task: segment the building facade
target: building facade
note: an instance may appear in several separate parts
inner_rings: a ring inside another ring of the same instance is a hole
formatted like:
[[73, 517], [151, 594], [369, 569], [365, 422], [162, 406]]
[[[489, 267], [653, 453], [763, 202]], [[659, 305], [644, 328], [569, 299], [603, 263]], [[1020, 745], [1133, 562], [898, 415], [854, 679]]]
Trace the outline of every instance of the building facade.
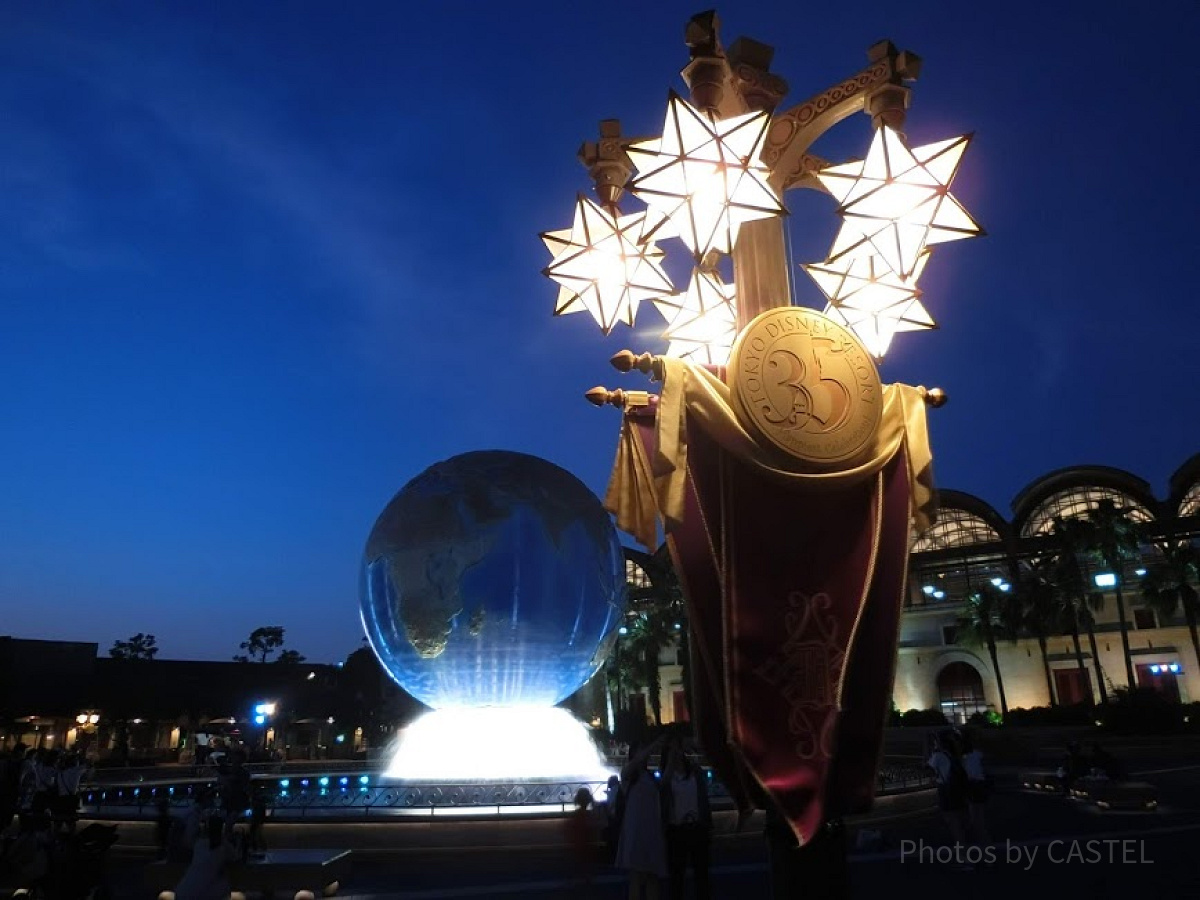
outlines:
[[[1152, 688], [1176, 702], [1200, 701], [1200, 666], [1182, 608], [1167, 616], [1149, 604], [1141, 589], [1170, 546], [1200, 548], [1200, 456], [1196, 454], [1176, 471], [1160, 500], [1145, 481], [1126, 471], [1087, 465], [1052, 472], [1032, 482], [1013, 499], [1008, 519], [978, 497], [954, 491], [941, 491], [939, 522], [913, 545], [893, 695], [897, 709], [940, 709], [952, 721], [963, 722], [975, 712], [1001, 711], [1001, 681], [1009, 710], [1101, 699], [1101, 685], [1108, 696], [1129, 686], [1116, 595], [1121, 590], [1135, 687]], [[1048, 635], [1045, 660], [1036, 638], [997, 639], [995, 664], [987, 648], [962, 634], [972, 598], [988, 584], [1005, 592], [1015, 590], [1062, 550], [1053, 536], [1055, 519], [1083, 519], [1104, 500], [1114, 501], [1135, 524], [1139, 552], [1115, 572], [1093, 559], [1082, 563], [1094, 621], [1095, 658], [1088, 634], [1081, 633], [1082, 672], [1072, 636], [1060, 627]]]

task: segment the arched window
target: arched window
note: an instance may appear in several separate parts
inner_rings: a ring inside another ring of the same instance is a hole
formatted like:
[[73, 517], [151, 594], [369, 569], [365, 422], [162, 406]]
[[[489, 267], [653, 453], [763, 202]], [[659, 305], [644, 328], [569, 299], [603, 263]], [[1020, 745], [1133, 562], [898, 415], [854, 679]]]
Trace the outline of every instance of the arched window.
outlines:
[[644, 588], [650, 586], [650, 580], [643, 567], [632, 559], [626, 557], [626, 583], [637, 588]]
[[996, 529], [982, 518], [965, 510], [949, 508], [939, 511], [937, 522], [913, 544], [912, 553], [998, 541], [1002, 539]]
[[977, 712], [986, 713], [987, 709], [981, 675], [973, 666], [966, 662], [956, 661], [948, 664], [937, 674], [937, 685], [941, 711], [952, 724], [965, 724], [972, 715]]
[[1200, 480], [1191, 486], [1184, 495], [1179, 505], [1178, 514], [1179, 518], [1200, 515]]
[[1100, 500], [1113, 500], [1119, 506], [1128, 510], [1129, 517], [1136, 522], [1152, 522], [1154, 517], [1147, 509], [1125, 493], [1113, 488], [1091, 485], [1067, 489], [1051, 495], [1036, 506], [1028, 516], [1021, 529], [1022, 537], [1032, 537], [1052, 533], [1054, 517], [1068, 519], [1084, 517]]

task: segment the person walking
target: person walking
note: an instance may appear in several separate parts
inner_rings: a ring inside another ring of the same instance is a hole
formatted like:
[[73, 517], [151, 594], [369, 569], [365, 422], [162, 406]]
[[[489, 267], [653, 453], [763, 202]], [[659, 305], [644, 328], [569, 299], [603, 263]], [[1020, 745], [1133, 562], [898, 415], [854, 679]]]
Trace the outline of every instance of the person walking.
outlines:
[[690, 865], [694, 876], [696, 900], [708, 900], [711, 895], [710, 874], [712, 816], [708, 800], [707, 780], [704, 773], [687, 755], [681, 738], [677, 737], [668, 743], [664, 752], [660, 787], [663, 795], [666, 846], [671, 900], [683, 900], [686, 872]]
[[991, 792], [991, 781], [985, 770], [983, 753], [975, 744], [973, 735], [968, 731], [964, 731], [960, 737], [962, 763], [967, 779], [967, 825], [968, 837], [974, 844], [985, 847], [992, 843], [986, 819], [986, 808]]
[[947, 729], [938, 733], [933, 740], [933, 749], [927, 761], [928, 767], [933, 770], [937, 792], [939, 810], [947, 826], [956, 849], [966, 844], [968, 810], [968, 780], [960, 758], [959, 751], [953, 732]]
[[659, 880], [667, 876], [666, 854], [661, 795], [656, 778], [647, 766], [652, 753], [662, 742], [656, 741], [642, 748], [631, 746], [629, 758], [621, 773], [621, 788], [623, 812], [615, 866], [629, 873], [629, 900], [659, 900]]

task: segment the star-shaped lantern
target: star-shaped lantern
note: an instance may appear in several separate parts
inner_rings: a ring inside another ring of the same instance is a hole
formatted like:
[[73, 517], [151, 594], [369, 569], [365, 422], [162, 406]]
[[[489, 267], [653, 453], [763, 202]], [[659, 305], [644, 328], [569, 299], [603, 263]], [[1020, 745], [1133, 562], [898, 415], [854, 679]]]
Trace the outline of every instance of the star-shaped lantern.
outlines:
[[662, 138], [630, 144], [627, 151], [640, 172], [628, 188], [653, 209], [657, 209], [672, 221], [677, 233], [700, 262], [711, 250], [731, 254], [741, 223], [785, 213], [784, 206], [768, 182], [769, 170], [758, 159], [771, 118], [767, 110], [718, 120], [695, 108], [674, 92], [670, 92]]
[[645, 212], [622, 216], [606, 210], [588, 198], [579, 195], [571, 229], [542, 233], [541, 238], [555, 258], [542, 272], [561, 286], [554, 312], [558, 315], [588, 310], [607, 336], [619, 321], [632, 326], [640, 301], [672, 296], [678, 292], [660, 265], [664, 254], [646, 235], [648, 223], [657, 224], [658, 218]]
[[830, 300], [824, 313], [854, 331], [868, 351], [879, 361], [886, 353], [896, 332], [937, 328], [936, 324], [920, 301], [921, 292], [916, 288], [916, 282], [931, 252], [927, 250], [921, 253], [909, 279], [900, 279], [879, 257], [869, 256], [841, 260], [834, 264], [808, 265], [803, 267]]
[[844, 221], [827, 259], [830, 263], [846, 257], [877, 255], [901, 278], [910, 280], [926, 245], [979, 236], [984, 232], [948, 190], [972, 136], [968, 135], [911, 149], [907, 148], [899, 134], [886, 126], [878, 128], [865, 161], [823, 168], [816, 176], [839, 202]]
[[656, 305], [668, 320], [668, 327], [662, 336], [669, 341], [667, 355], [689, 359], [693, 362], [712, 365], [723, 365], [727, 363], [737, 333], [735, 295], [734, 286], [723, 284], [717, 271], [697, 268], [693, 273], [688, 289], [678, 302], [656, 301]]

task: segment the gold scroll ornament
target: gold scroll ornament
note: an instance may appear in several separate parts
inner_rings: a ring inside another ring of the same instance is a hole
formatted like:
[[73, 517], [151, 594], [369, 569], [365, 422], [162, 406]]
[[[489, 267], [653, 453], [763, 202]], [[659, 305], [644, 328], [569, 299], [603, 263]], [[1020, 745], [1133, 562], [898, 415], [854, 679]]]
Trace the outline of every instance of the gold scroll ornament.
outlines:
[[740, 424], [766, 447], [787, 455], [792, 464], [816, 471], [833, 471], [859, 457], [874, 438], [882, 420], [883, 390], [873, 359], [850, 331], [817, 311], [800, 307], [781, 307], [759, 314], [743, 330], [733, 348], [728, 371], [732, 407]]

